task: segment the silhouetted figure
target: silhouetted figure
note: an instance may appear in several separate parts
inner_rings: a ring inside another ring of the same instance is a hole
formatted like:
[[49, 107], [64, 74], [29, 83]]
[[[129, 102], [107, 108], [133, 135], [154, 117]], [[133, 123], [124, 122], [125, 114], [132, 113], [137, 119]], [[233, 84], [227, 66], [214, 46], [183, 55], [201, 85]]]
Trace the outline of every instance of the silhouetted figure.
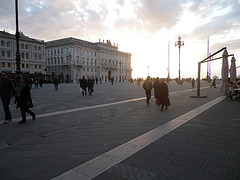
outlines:
[[80, 81], [80, 86], [82, 89], [82, 96], [86, 95], [85, 96], [88, 94], [87, 93], [86, 89], [88, 85], [88, 83], [84, 76], [83, 77]]
[[43, 83], [43, 79], [40, 79], [39, 82], [40, 87], [42, 88]]
[[28, 82], [28, 78], [24, 77], [21, 79], [20, 92], [20, 97], [16, 98], [15, 103], [17, 103], [17, 108], [20, 107], [22, 118], [22, 120], [18, 123], [21, 124], [26, 123], [26, 113], [30, 114], [32, 116], [32, 120], [35, 120], [36, 115], [28, 108], [32, 108], [33, 106], [30, 90], [31, 90], [29, 85]]
[[55, 78], [54, 76], [53, 82], [55, 89], [55, 91], [58, 91], [59, 81], [56, 76]]
[[168, 87], [166, 83], [165, 84], [164, 79], [160, 79], [159, 87], [159, 91], [158, 95], [157, 102], [158, 105], [162, 105], [160, 111], [163, 111], [164, 106], [165, 106], [165, 110], [167, 110], [167, 107], [170, 106], [169, 95]]
[[4, 122], [5, 124], [12, 120], [11, 112], [10, 111], [9, 107], [10, 101], [15, 89], [13, 82], [7, 78], [7, 74], [5, 73], [1, 73], [0, 88], [0, 94], [3, 107], [5, 115], [5, 120]]
[[195, 80], [194, 77], [191, 81], [192, 87], [193, 89], [195, 85]]
[[149, 106], [149, 101], [151, 97], [152, 82], [150, 78], [150, 77], [149, 75], [145, 81], [144, 80], [143, 87], [144, 88], [146, 95], [146, 101]]
[[88, 83], [87, 81], [89, 95], [92, 96], [92, 92], [95, 90], [93, 90], [94, 84], [94, 82], [92, 78], [90, 77], [89, 76]]
[[156, 78], [153, 83], [154, 93], [154, 99], [155, 97], [157, 102], [157, 100], [159, 89], [159, 85], [160, 81], [159, 83], [159, 78]]
[[214, 86], [216, 89], [216, 79], [215, 77], [212, 81], [212, 83], [210, 87]]

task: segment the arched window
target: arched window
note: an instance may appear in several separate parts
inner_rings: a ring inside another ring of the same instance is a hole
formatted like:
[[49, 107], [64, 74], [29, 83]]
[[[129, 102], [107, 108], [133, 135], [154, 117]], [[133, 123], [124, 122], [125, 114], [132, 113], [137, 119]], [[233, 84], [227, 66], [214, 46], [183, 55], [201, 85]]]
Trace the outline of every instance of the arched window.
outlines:
[[39, 45], [38, 50], [39, 51], [41, 51], [41, 47]]
[[28, 44], [26, 44], [25, 47], [25, 49], [28, 49]]
[[22, 42], [21, 47], [21, 49], [24, 49], [24, 44]]
[[3, 40], [1, 42], [1, 46], [5, 46], [3, 45], [5, 44]]
[[37, 50], [37, 46], [35, 44], [34, 49], [36, 52]]
[[7, 47], [10, 47], [10, 43], [11, 42], [7, 41]]

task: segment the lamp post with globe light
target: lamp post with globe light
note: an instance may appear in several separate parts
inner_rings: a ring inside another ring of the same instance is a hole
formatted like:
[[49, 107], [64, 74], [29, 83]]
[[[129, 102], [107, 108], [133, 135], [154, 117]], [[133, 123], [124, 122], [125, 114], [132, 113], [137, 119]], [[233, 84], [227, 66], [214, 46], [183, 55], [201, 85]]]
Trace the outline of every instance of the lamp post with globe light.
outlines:
[[15, 36], [16, 38], [16, 88], [17, 96], [19, 96], [20, 90], [21, 76], [22, 78], [21, 73], [22, 73], [20, 65], [21, 65], [21, 57], [19, 49], [19, 42], [20, 34], [19, 30], [18, 17], [18, 0], [15, 0], [16, 20], [16, 32]]
[[179, 51], [179, 77], [178, 82], [180, 83], [181, 82], [180, 69], [180, 50], [181, 46], [184, 46], [184, 41], [182, 41], [180, 36], [179, 35], [178, 40], [179, 41], [175, 42], [175, 47], [177, 47], [178, 45]]

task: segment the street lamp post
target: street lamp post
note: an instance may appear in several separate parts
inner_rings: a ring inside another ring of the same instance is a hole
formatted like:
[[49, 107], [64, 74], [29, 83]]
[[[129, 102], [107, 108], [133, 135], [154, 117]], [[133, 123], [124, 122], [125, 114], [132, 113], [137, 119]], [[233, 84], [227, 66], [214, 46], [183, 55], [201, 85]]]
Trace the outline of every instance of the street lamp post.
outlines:
[[180, 74], [180, 50], [181, 46], [184, 46], [184, 41], [181, 41], [181, 37], [179, 35], [178, 40], [179, 41], [175, 42], [175, 47], [178, 46], [179, 50], [179, 83], [181, 79]]
[[16, 91], [18, 96], [20, 92], [19, 93], [20, 88], [21, 78], [21, 69], [20, 64], [21, 66], [21, 60], [19, 48], [19, 41], [20, 35], [18, 21], [18, 0], [15, 0], [16, 16], [16, 35], [15, 33], [16, 41], [16, 48], [17, 46], [16, 53]]

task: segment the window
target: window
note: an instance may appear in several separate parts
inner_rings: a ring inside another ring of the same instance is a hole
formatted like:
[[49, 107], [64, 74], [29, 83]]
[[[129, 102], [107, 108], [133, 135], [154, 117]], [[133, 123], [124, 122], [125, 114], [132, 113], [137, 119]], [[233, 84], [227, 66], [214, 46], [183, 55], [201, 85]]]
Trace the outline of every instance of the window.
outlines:
[[37, 69], [37, 65], [35, 65], [35, 69]]
[[4, 47], [5, 43], [2, 39], [1, 44], [2, 47], [3, 45]]
[[4, 57], [5, 55], [5, 51], [2, 50], [1, 52], [1, 56]]
[[41, 47], [39, 45], [38, 50], [39, 51], [41, 51]]
[[41, 55], [39, 55], [39, 60], [41, 60]]
[[10, 47], [10, 43], [11, 42], [7, 41], [7, 47]]
[[54, 64], [56, 64], [56, 57], [54, 57]]
[[29, 68], [29, 64], [26, 64], [26, 68], [28, 69]]
[[54, 49], [54, 55], [56, 55], [56, 49]]
[[60, 58], [59, 57], [57, 58], [58, 64], [60, 64]]
[[26, 55], [26, 59], [29, 59], [29, 54], [28, 53], [24, 54]]
[[2, 62], [2, 67], [5, 68], [5, 62]]
[[60, 49], [56, 50], [58, 51], [58, 56], [60, 53]]
[[34, 49], [36, 52], [37, 50], [37, 46], [35, 44]]
[[24, 59], [24, 53], [21, 54], [22, 59]]
[[10, 51], [7, 51], [7, 57], [10, 57]]
[[23, 70], [25, 67], [25, 65], [23, 63], [22, 66]]
[[96, 53], [95, 51], [95, 55], [96, 57]]
[[25, 47], [25, 49], [28, 49], [28, 44], [26, 44]]
[[24, 49], [24, 44], [22, 42], [21, 47], [21, 49]]
[[51, 55], [53, 55], [53, 50], [51, 50]]
[[85, 71], [85, 68], [83, 68], [83, 71]]
[[87, 72], [89, 72], [89, 68], [87, 68]]
[[35, 60], [37, 60], [37, 54], [35, 54]]
[[39, 65], [39, 69], [41, 69], [41, 65]]
[[12, 67], [11, 66], [9, 62], [8, 64], [8, 68]]

